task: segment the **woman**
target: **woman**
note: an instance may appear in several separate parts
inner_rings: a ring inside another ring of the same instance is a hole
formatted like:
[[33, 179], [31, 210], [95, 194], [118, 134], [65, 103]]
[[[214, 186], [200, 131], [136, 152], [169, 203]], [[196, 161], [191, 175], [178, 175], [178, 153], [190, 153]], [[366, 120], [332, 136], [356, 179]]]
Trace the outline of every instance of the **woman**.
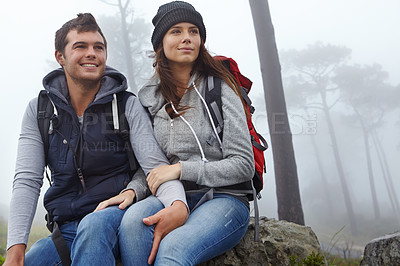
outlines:
[[[241, 239], [247, 230], [249, 219], [249, 204], [246, 194], [240, 192], [241, 184], [250, 182], [254, 172], [254, 162], [252, 148], [246, 122], [246, 115], [240, 97], [238, 86], [230, 72], [220, 63], [212, 58], [205, 48], [206, 30], [201, 16], [190, 4], [180, 1], [174, 1], [160, 6], [152, 22], [155, 27], [152, 37], [152, 42], [155, 53], [155, 77], [141, 89], [138, 95], [143, 106], [147, 108], [153, 120], [155, 137], [172, 165], [160, 167], [153, 170], [147, 179], [151, 192], [155, 193], [160, 184], [170, 180], [181, 180], [184, 185], [190, 214], [185, 224], [172, 231], [165, 236], [154, 234], [153, 215], [165, 208], [156, 197], [151, 196], [131, 206], [124, 215], [119, 230], [119, 242], [123, 265], [142, 265], [148, 263], [158, 265], [195, 265], [210, 259], [234, 247]], [[222, 79], [222, 106], [224, 121], [223, 140], [219, 140], [211, 123], [203, 98], [207, 76], [216, 76]]]

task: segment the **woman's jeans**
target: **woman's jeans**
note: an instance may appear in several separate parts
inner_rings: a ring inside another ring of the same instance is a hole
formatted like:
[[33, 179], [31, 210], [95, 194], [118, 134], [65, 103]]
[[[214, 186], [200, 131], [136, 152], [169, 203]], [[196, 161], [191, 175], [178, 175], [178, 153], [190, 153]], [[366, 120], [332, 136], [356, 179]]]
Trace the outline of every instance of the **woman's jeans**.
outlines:
[[[214, 198], [202, 204], [193, 211], [184, 225], [176, 229], [163, 238], [160, 244], [154, 265], [195, 265], [208, 260], [221, 254], [237, 245], [244, 235], [247, 229], [249, 221], [249, 210], [247, 206], [237, 199], [231, 196], [222, 194], [214, 194]], [[160, 201], [153, 196], [151, 196], [131, 206], [126, 212], [122, 220], [119, 233], [119, 237], [120, 249], [123, 265], [146, 265], [151, 251], [153, 238], [154, 226], [146, 226], [142, 221], [143, 218], [150, 216], [156, 213], [164, 207]], [[191, 210], [200, 199], [203, 194], [187, 195], [188, 204]]]
[[[116, 259], [118, 255], [118, 227], [126, 210], [119, 210], [117, 206], [113, 206], [87, 215], [80, 221], [75, 221], [64, 224], [60, 226], [60, 230], [67, 244], [71, 251], [72, 265], [115, 265]], [[41, 265], [45, 266], [62, 265], [54, 244], [50, 236], [37, 241], [26, 254], [25, 259], [25, 265], [29, 265], [36, 266]]]
[[[136, 265], [146, 265], [152, 246], [154, 226], [148, 226], [143, 223], [143, 218], [153, 215], [165, 207], [155, 196], [151, 196], [134, 204], [126, 210], [120, 210], [117, 205], [87, 215], [81, 221], [70, 222], [59, 227], [71, 251], [72, 265], [115, 265], [116, 258], [121, 254], [123, 266]], [[247, 229], [249, 221], [249, 211], [247, 206], [232, 196], [220, 194], [214, 194], [214, 198], [204, 203], [191, 213], [185, 224], [171, 232], [161, 241], [154, 265], [195, 265], [208, 260], [221, 254], [234, 247], [243, 237]], [[26, 255], [25, 265], [61, 265], [61, 261], [50, 236], [36, 242]], [[190, 210], [194, 207], [203, 194], [194, 194], [186, 196]]]

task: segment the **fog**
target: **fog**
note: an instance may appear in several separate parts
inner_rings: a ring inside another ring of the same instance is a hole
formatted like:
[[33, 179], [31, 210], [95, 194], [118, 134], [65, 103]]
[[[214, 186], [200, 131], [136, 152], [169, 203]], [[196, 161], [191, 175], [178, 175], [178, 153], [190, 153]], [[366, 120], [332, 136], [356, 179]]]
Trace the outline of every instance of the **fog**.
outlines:
[[[65, 22], [82, 12], [91, 12], [96, 18], [117, 15], [118, 9], [96, 0], [80, 1], [76, 0], [66, 1], [53, 0], [31, 1], [4, 1], [0, 13], [0, 30], [2, 37], [0, 44], [0, 55], [1, 101], [0, 108], [2, 127], [0, 166], [2, 173], [0, 191], [0, 217], [7, 217], [7, 208], [11, 195], [17, 144], [21, 121], [26, 105], [42, 88], [42, 78], [56, 66], [54, 58], [54, 33]], [[400, 2], [396, 0], [301, 0], [269, 0], [278, 51], [293, 49], [300, 50], [319, 41], [326, 44], [344, 46], [352, 50], [349, 64], [371, 65], [377, 62], [389, 75], [387, 83], [400, 89], [400, 16]], [[328, 239], [343, 226], [348, 226], [342, 194], [333, 159], [323, 115], [316, 112], [309, 118], [288, 106], [292, 129], [302, 201], [306, 224], [315, 230], [319, 238]], [[188, 0], [202, 14], [207, 31], [206, 45], [210, 52], [232, 57], [238, 62], [240, 70], [254, 82], [250, 95], [256, 104], [255, 124], [261, 134], [268, 138], [268, 132], [260, 68], [252, 18], [248, 1], [242, 0]], [[374, 216], [362, 142], [358, 143], [362, 133], [357, 127], [341, 126], [343, 122], [339, 110], [333, 110], [332, 116], [337, 130], [339, 146], [356, 216], [367, 222], [373, 221]], [[398, 110], [388, 114], [379, 136], [387, 154], [389, 167], [393, 177], [395, 191], [399, 192], [400, 185], [399, 170], [400, 120]], [[272, 155], [272, 148], [265, 152], [268, 171], [264, 178], [263, 198], [260, 202], [260, 214], [272, 218], [278, 218]], [[310, 146], [309, 127], [320, 142], [320, 156], [326, 171], [335, 205], [332, 213], [326, 212], [323, 190], [316, 166], [316, 158]], [[391, 209], [384, 181], [376, 168], [375, 181], [381, 216], [389, 221], [384, 229], [380, 229], [375, 234], [390, 233], [400, 228]], [[136, 17], [143, 17], [149, 24], [159, 5], [168, 1], [136, 1], [131, 2]], [[367, 237], [359, 239], [357, 243], [364, 244], [371, 232], [360, 232]], [[151, 50], [150, 39], [145, 39], [147, 49]], [[336, 222], [330, 226], [326, 221], [329, 217]], [[43, 210], [42, 201], [37, 208]], [[144, 77], [139, 82], [146, 82]]]

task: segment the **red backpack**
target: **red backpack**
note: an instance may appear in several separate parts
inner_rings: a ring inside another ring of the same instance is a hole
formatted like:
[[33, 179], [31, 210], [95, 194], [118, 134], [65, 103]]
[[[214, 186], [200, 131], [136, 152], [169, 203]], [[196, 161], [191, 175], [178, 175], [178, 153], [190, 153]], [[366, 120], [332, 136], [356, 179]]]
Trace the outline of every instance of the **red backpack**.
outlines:
[[[248, 127], [251, 137], [251, 141], [253, 145], [253, 149], [255, 164], [255, 173], [253, 177], [253, 185], [256, 192], [257, 198], [261, 198], [260, 192], [263, 188], [263, 175], [266, 171], [264, 155], [263, 153], [268, 147], [266, 140], [261, 135], [257, 133], [250, 116], [247, 120]], [[211, 82], [209, 76], [207, 87], [213, 86], [212, 94], [206, 89], [205, 96], [205, 100], [209, 106], [210, 112], [220, 137], [222, 140], [222, 130], [223, 126], [221, 92], [221, 79], [213, 76]], [[214, 58], [221, 61], [228, 70], [233, 74], [241, 88], [241, 93], [245, 102], [245, 106], [251, 115], [254, 113], [255, 109], [252, 105], [252, 103], [248, 95], [252, 85], [252, 81], [240, 73], [237, 63], [233, 59], [222, 56], [215, 56]], [[215, 102], [218, 108], [213, 108], [211, 102]], [[215, 84], [210, 85], [212, 81]]]

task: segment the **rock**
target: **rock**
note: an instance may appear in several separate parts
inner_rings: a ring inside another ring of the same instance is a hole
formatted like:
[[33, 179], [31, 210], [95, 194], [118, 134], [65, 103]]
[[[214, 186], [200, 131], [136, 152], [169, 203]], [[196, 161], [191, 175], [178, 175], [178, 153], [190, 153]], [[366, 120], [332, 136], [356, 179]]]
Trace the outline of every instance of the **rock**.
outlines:
[[315, 234], [310, 227], [303, 226], [284, 221], [279, 221], [262, 217], [260, 219], [260, 242], [254, 242], [254, 218], [251, 218], [248, 230], [244, 237], [238, 245], [224, 254], [199, 265], [203, 266], [226, 265], [290, 265], [290, 257], [295, 256], [300, 260], [307, 257], [313, 252], [317, 254], [321, 252], [320, 244]]
[[398, 232], [393, 234], [374, 239], [367, 244], [364, 250], [364, 256], [360, 264], [361, 266], [372, 265], [400, 265], [400, 232]]

